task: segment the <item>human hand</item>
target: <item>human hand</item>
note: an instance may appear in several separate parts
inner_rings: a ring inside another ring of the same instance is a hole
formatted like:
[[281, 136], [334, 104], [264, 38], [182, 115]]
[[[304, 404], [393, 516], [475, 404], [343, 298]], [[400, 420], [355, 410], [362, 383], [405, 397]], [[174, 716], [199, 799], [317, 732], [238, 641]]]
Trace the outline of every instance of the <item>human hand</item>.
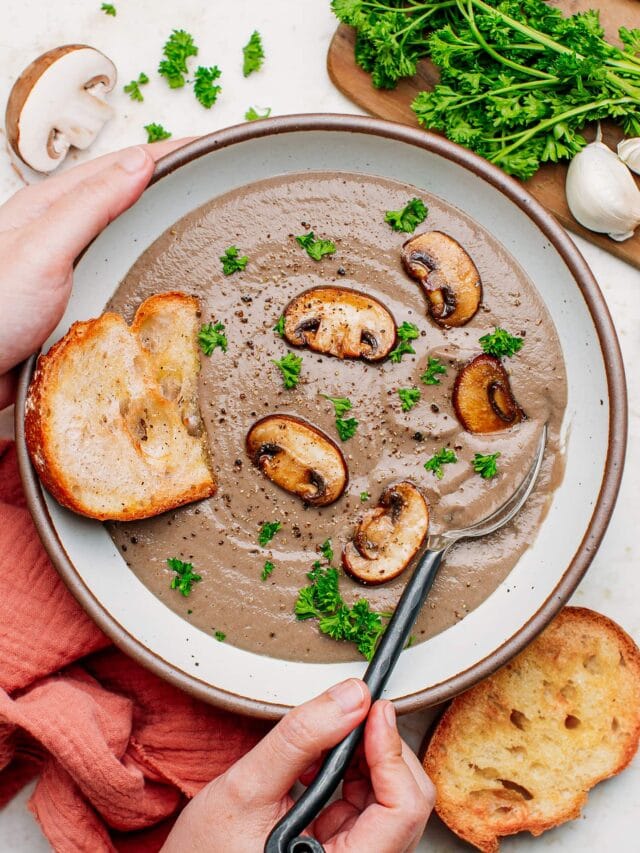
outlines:
[[130, 148], [92, 160], [61, 174], [20, 190], [0, 208], [0, 410], [13, 401], [15, 387], [15, 366], [40, 347], [60, 320], [70, 296], [74, 260], [101, 230], [136, 201], [150, 180], [156, 160], [184, 144], [186, 139]]
[[[261, 853], [269, 832], [294, 803], [288, 793], [297, 779], [307, 784], [316, 772], [323, 753], [338, 743], [364, 719], [369, 708], [370, 699], [366, 684], [351, 678], [288, 713], [257, 746], [222, 775], [207, 785], [182, 812], [162, 849], [165, 853]], [[392, 702], [378, 701], [372, 707], [366, 723], [361, 758], [354, 762], [345, 776], [341, 799], [329, 805], [309, 829], [329, 853], [364, 853], [407, 853], [417, 846], [434, 803], [435, 791], [416, 756], [401, 739], [397, 730]]]

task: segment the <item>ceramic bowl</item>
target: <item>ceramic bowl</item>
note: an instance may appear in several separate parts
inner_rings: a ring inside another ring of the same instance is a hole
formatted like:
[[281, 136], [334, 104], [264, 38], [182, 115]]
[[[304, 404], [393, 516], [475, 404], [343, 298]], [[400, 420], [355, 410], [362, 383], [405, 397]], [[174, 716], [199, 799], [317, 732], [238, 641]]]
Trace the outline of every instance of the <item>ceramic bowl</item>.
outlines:
[[[437, 136], [370, 118], [322, 115], [285, 117], [232, 127], [193, 142], [159, 162], [154, 180], [139, 202], [113, 223], [94, 241], [78, 262], [73, 293], [65, 316], [44, 347], [45, 351], [74, 321], [99, 315], [117, 285], [140, 254], [177, 219], [216, 196], [247, 183], [289, 172], [337, 170], [382, 176], [412, 184], [460, 208], [491, 232], [531, 277], [547, 306], [559, 332], [568, 376], [568, 402], [563, 427], [566, 450], [566, 473], [536, 538], [507, 578], [483, 604], [445, 632], [403, 653], [385, 692], [402, 713], [451, 698], [505, 663], [542, 630], [571, 594], [591, 562], [612, 513], [622, 471], [626, 433], [626, 399], [623, 367], [613, 325], [595, 280], [570, 238], [521, 185], [475, 155]], [[344, 677], [363, 675], [364, 663], [307, 664], [263, 657], [216, 641], [168, 609], [130, 571], [102, 525], [64, 510], [42, 490], [29, 462], [24, 443], [23, 416], [25, 393], [35, 363], [32, 357], [22, 372], [16, 423], [22, 475], [31, 511], [52, 561], [79, 602], [119, 647], [155, 672], [202, 699], [233, 710], [273, 718]]]

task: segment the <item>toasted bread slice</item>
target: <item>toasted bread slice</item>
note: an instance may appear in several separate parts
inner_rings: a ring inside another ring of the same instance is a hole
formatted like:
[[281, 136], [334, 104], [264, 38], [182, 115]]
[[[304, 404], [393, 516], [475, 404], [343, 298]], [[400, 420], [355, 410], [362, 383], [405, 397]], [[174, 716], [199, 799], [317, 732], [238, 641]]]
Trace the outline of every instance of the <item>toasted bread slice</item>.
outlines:
[[640, 736], [640, 652], [631, 638], [615, 623], [591, 609], [567, 607], [529, 647], [504, 668], [453, 701], [441, 719], [426, 750], [424, 766], [437, 788], [436, 812], [455, 833], [485, 853], [499, 850], [499, 837], [527, 830], [535, 835], [578, 816], [592, 786], [626, 768], [637, 750]]
[[96, 320], [75, 323], [61, 340], [39, 359], [26, 401], [25, 430], [27, 445], [34, 465], [45, 487], [61, 504], [81, 514], [102, 520], [131, 520], [155, 515], [183, 504], [212, 495], [216, 488], [198, 407], [197, 388], [199, 357], [197, 348], [198, 300], [182, 293], [164, 293], [150, 297], [139, 308], [131, 327], [116, 313], [106, 313]]

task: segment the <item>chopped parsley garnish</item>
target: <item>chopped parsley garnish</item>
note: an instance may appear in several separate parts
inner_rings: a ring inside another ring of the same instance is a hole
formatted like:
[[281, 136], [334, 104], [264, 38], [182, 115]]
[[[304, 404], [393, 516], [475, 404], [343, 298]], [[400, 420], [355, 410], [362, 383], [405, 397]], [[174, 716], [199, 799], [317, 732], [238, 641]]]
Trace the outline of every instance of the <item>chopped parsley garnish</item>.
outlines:
[[144, 126], [144, 128], [147, 133], [147, 142], [150, 143], [167, 139], [173, 135], [161, 125], [156, 123], [152, 123]]
[[272, 360], [272, 363], [276, 365], [281, 372], [285, 389], [293, 389], [298, 385], [302, 362], [302, 358], [289, 351], [284, 357], [279, 360]]
[[383, 621], [389, 619], [392, 614], [372, 611], [367, 599], [360, 599], [351, 607], [346, 605], [340, 594], [337, 569], [330, 567], [315, 567], [307, 575], [312, 584], [300, 590], [295, 606], [295, 613], [298, 620], [314, 618], [319, 620], [319, 630], [336, 640], [348, 641], [354, 643], [361, 654], [368, 660], [372, 658], [379, 639], [386, 627]]
[[248, 42], [243, 48], [243, 75], [246, 77], [253, 72], [261, 68], [265, 56], [260, 35], [256, 29], [252, 34]]
[[107, 3], [102, 3], [101, 7], [101, 11], [103, 11], [106, 15], [115, 17], [117, 13], [115, 6], [111, 4]]
[[221, 348], [223, 352], [226, 352], [228, 343], [225, 333], [225, 326], [219, 322], [214, 325], [213, 323], [203, 324], [198, 334], [198, 343], [204, 355], [210, 356], [217, 347]]
[[277, 333], [280, 337], [284, 337], [285, 329], [285, 318], [282, 314], [273, 328], [273, 331]]
[[235, 246], [229, 246], [225, 251], [223, 255], [219, 257], [221, 262], [224, 275], [227, 276], [231, 275], [237, 271], [241, 271], [246, 268], [248, 261], [248, 256], [239, 256], [239, 249]]
[[419, 389], [413, 388], [402, 388], [397, 390], [401, 401], [401, 407], [403, 412], [407, 412], [417, 405], [421, 395]]
[[188, 72], [187, 59], [192, 56], [197, 56], [198, 50], [194, 43], [193, 37], [184, 30], [173, 30], [163, 49], [164, 59], [159, 63], [158, 73], [166, 79], [171, 89], [182, 88], [185, 84], [185, 76]]
[[142, 102], [144, 99], [140, 87], [149, 83], [149, 77], [142, 71], [137, 79], [138, 80], [133, 80], [128, 84], [123, 87], [124, 92], [128, 94], [133, 101]]
[[299, 245], [304, 248], [309, 256], [316, 261], [320, 261], [323, 256], [335, 254], [336, 248], [335, 244], [329, 240], [315, 239], [314, 231], [310, 231], [308, 234], [299, 236], [295, 238]]
[[260, 546], [264, 547], [272, 540], [276, 533], [280, 530], [282, 525], [281, 522], [275, 521], [277, 522], [266, 522], [262, 524], [258, 537], [258, 542]]
[[368, 491], [364, 491], [360, 493], [360, 500], [362, 503], [367, 502], [370, 498], [370, 494]]
[[264, 564], [261, 574], [261, 580], [265, 582], [275, 569], [275, 565], [271, 561], [267, 560]]
[[171, 580], [170, 588], [178, 590], [184, 597], [188, 597], [192, 590], [193, 584], [202, 580], [201, 576], [193, 572], [193, 565], [188, 562], [184, 562], [178, 558], [170, 558], [166, 560], [169, 568], [176, 573], [175, 577]]
[[261, 113], [258, 109], [251, 106], [245, 113], [245, 121], [253, 121], [266, 118], [270, 116], [272, 109], [269, 107], [265, 108]]
[[497, 358], [507, 357], [511, 357], [520, 351], [524, 343], [523, 338], [512, 335], [504, 329], [500, 328], [496, 328], [494, 332], [481, 337], [479, 341], [484, 352]]
[[496, 476], [498, 472], [497, 464], [497, 460], [501, 455], [500, 451], [495, 453], [485, 455], [478, 453], [476, 453], [472, 462], [473, 470], [485, 479], [490, 479]]
[[222, 89], [221, 85], [214, 85], [214, 81], [221, 77], [221, 72], [217, 65], [209, 67], [199, 66], [194, 73], [194, 95], [203, 107], [210, 109], [216, 101], [218, 96]]
[[226, 638], [226, 634], [224, 632], [217, 630], [214, 634], [215, 639], [220, 642], [224, 642]]
[[334, 553], [332, 547], [331, 540], [327, 538], [320, 546], [319, 550], [322, 555], [327, 561], [330, 565], [333, 561]]
[[454, 451], [447, 448], [443, 448], [432, 456], [424, 465], [425, 469], [432, 472], [438, 479], [442, 479], [444, 474], [442, 466], [445, 464], [450, 464], [458, 461], [457, 456]]
[[342, 441], [346, 441], [354, 435], [357, 429], [359, 423], [357, 419], [352, 417], [346, 419], [342, 416], [352, 409], [351, 401], [347, 398], [333, 398], [327, 395], [320, 395], [333, 404], [334, 408], [336, 429]]
[[440, 383], [439, 375], [446, 375], [447, 369], [441, 362], [439, 358], [429, 357], [426, 369], [420, 378], [423, 383], [427, 385], [439, 385]]
[[419, 331], [416, 325], [405, 321], [397, 328], [397, 336], [400, 342], [396, 348], [389, 353], [389, 358], [392, 363], [400, 363], [404, 354], [415, 354], [415, 350], [409, 341], [419, 337]]
[[403, 209], [396, 211], [391, 210], [385, 213], [385, 220], [391, 227], [395, 231], [407, 233], [412, 233], [418, 225], [426, 219], [428, 214], [428, 209], [422, 201], [418, 198], [412, 198]]

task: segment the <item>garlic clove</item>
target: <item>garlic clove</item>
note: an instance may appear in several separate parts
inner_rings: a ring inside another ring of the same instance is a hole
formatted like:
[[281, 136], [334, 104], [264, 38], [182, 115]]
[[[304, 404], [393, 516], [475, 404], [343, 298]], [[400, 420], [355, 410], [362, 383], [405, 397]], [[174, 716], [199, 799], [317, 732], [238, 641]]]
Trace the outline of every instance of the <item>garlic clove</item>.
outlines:
[[622, 140], [617, 147], [618, 156], [627, 167], [637, 174], [640, 174], [640, 137]]
[[640, 192], [630, 171], [614, 152], [598, 140], [588, 145], [573, 158], [569, 166], [566, 182], [566, 197], [571, 212], [577, 221], [590, 230], [606, 234], [614, 240], [622, 241], [631, 237], [640, 223]]

